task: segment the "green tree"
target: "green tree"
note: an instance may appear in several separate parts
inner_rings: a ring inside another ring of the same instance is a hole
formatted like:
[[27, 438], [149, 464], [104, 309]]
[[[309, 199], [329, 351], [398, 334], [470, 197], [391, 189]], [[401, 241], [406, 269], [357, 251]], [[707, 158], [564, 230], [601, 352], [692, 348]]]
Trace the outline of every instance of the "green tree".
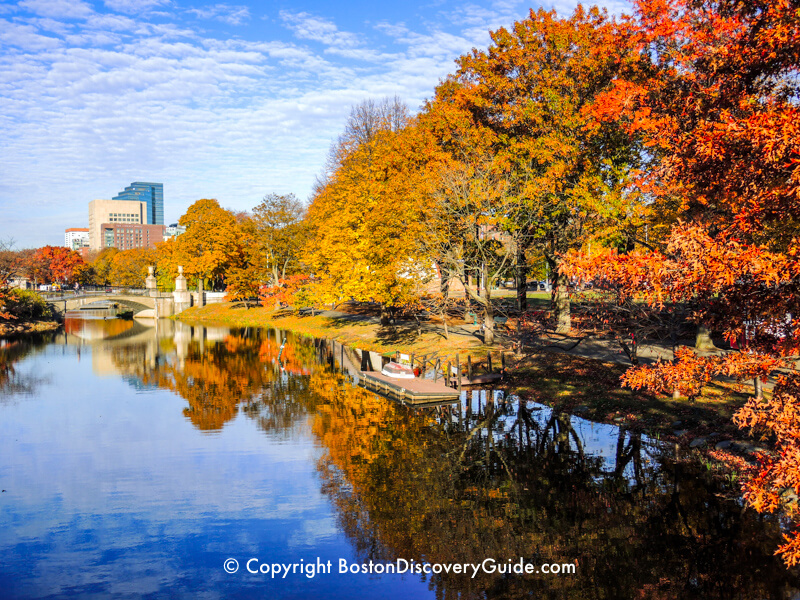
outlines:
[[253, 209], [252, 220], [255, 226], [255, 239], [260, 255], [264, 278], [271, 285], [276, 285], [286, 278], [287, 272], [291, 274], [297, 267], [304, 238], [304, 225], [303, 221], [305, 210], [302, 204], [293, 194], [283, 195], [273, 193], [265, 196], [260, 204]]

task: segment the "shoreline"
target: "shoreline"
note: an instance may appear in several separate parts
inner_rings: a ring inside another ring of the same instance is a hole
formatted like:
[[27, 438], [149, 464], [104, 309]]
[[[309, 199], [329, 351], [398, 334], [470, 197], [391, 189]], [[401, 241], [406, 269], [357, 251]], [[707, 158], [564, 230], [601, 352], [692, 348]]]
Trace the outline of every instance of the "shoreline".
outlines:
[[[758, 449], [731, 421], [731, 416], [747, 401], [744, 387], [724, 382], [713, 382], [705, 388], [703, 394], [692, 402], [685, 398], [661, 397], [620, 387], [619, 378], [629, 365], [608, 360], [608, 352], [600, 354], [588, 347], [586, 356], [580, 351], [545, 350], [533, 353], [518, 354], [498, 344], [486, 347], [477, 336], [453, 334], [446, 341], [441, 324], [428, 323], [420, 336], [415, 323], [401, 322], [392, 327], [381, 327], [371, 317], [326, 311], [310, 316], [278, 313], [264, 307], [236, 309], [237, 303], [220, 303], [188, 309], [175, 318], [189, 322], [211, 322], [234, 327], [265, 327], [282, 329], [313, 337], [334, 339], [346, 345], [377, 352], [399, 351], [405, 354], [435, 352], [452, 356], [456, 353], [472, 355], [474, 365], [480, 365], [489, 350], [496, 356], [503, 350], [508, 358], [506, 376], [493, 387], [596, 422], [606, 423], [650, 433], [689, 449], [703, 450], [724, 463], [735, 462], [737, 468], [742, 468], [741, 459], [717, 446], [730, 443], [743, 454], [750, 456]], [[451, 329], [469, 333], [470, 326], [455, 326]]]
[[63, 324], [58, 321], [22, 321], [20, 322], [0, 322], [0, 339], [6, 339], [29, 334], [40, 333], [58, 330]]

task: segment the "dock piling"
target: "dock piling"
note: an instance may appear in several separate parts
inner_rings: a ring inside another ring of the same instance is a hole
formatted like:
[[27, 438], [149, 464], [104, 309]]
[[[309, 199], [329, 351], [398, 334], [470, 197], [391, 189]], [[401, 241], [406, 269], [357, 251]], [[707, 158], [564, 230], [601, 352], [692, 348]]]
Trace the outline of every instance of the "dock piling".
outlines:
[[445, 384], [449, 387], [451, 387], [452, 375], [451, 365], [450, 361], [447, 362], [446, 373]]
[[462, 388], [461, 373], [459, 355], [457, 352], [456, 357], [456, 367], [457, 387], [459, 394], [459, 399], [461, 392]]

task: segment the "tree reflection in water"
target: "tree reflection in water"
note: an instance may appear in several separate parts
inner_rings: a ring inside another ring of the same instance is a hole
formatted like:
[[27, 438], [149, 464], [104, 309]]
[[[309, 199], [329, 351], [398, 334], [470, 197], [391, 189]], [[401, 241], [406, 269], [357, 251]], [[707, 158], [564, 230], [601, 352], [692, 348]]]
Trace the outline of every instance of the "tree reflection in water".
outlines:
[[40, 380], [31, 374], [22, 374], [16, 368], [16, 364], [24, 358], [35, 352], [42, 351], [58, 334], [51, 332], [35, 334], [27, 334], [23, 337], [14, 337], [6, 339], [0, 339], [0, 395], [0, 402], [18, 395], [31, 394]]
[[314, 363], [314, 347], [307, 344], [288, 344], [278, 361], [280, 332], [257, 329], [248, 329], [224, 333], [216, 339], [208, 339], [205, 328], [198, 326], [183, 336], [178, 335], [160, 340], [159, 356], [145, 360], [146, 348], [129, 344], [113, 350], [114, 362], [121, 371], [134, 375], [144, 384], [171, 390], [189, 402], [183, 413], [199, 430], [218, 431], [242, 410], [248, 417], [254, 419], [264, 431], [273, 434], [287, 431], [296, 421], [310, 413], [305, 399], [310, 399], [307, 391], [308, 375]]
[[[337, 510], [339, 523], [363, 561], [406, 559], [434, 563], [478, 563], [489, 557], [501, 561], [523, 557], [531, 563], [577, 563], [576, 576], [479, 574], [474, 578], [453, 574], [430, 575], [429, 584], [439, 598], [787, 598], [797, 595], [798, 578], [772, 556], [781, 535], [777, 523], [759, 516], [724, 496], [728, 490], [699, 465], [677, 461], [668, 449], [641, 434], [587, 421], [512, 397], [509, 401], [483, 394], [465, 403], [421, 409], [406, 408], [355, 386], [335, 369], [332, 354], [324, 342], [292, 338], [279, 360], [281, 333], [246, 330], [211, 341], [194, 335], [180, 345], [162, 342], [163, 356], [154, 361], [130, 361], [118, 356], [141, 380], [175, 391], [189, 402], [184, 414], [202, 431], [218, 430], [240, 411], [271, 436], [284, 435], [306, 418], [324, 453], [318, 465], [323, 487]], [[594, 426], [594, 438], [606, 440], [603, 455], [587, 433]]]
[[311, 375], [311, 389], [322, 397], [312, 429], [327, 451], [319, 466], [325, 489], [338, 509], [340, 522], [364, 561], [404, 558], [433, 563], [477, 563], [489, 557], [499, 560], [525, 558], [533, 563], [574, 562], [578, 566], [576, 576], [516, 576], [479, 574], [473, 579], [460, 575], [431, 575], [430, 584], [441, 598], [563, 598], [786, 598], [795, 596], [798, 580], [772, 556], [780, 536], [776, 522], [769, 522], [721, 495], [726, 491], [696, 465], [677, 462], [667, 449], [637, 433], [619, 429], [611, 440], [614, 454], [610, 457], [587, 452], [575, 424], [588, 422], [517, 399], [511, 402], [490, 401], [415, 410], [402, 407], [350, 384], [336, 373], [317, 371]]

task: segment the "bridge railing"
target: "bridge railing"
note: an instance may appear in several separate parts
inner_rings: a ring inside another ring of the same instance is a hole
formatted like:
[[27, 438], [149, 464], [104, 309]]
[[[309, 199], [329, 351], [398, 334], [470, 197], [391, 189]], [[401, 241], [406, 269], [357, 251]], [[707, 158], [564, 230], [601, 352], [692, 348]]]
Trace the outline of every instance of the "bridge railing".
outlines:
[[91, 296], [111, 296], [116, 295], [139, 296], [147, 296], [149, 293], [146, 288], [141, 288], [121, 286], [87, 286], [76, 289], [67, 289], [56, 291], [36, 291], [46, 300], [63, 300], [71, 298]]

